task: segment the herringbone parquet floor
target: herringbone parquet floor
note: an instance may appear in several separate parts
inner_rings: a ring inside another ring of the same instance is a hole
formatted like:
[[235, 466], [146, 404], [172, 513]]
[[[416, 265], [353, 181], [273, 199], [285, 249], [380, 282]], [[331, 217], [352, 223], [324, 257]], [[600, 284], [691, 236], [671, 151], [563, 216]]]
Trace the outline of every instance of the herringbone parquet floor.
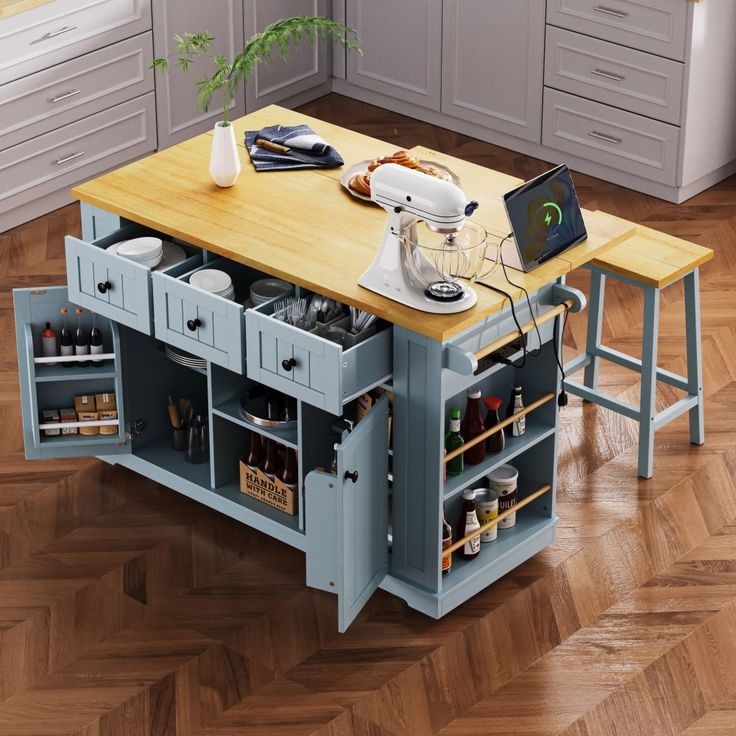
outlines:
[[[79, 232], [77, 206], [71, 206], [1, 236], [0, 429], [0, 736], [88, 736], [383, 735], [562, 734], [569, 736], [732, 736], [736, 731], [736, 341], [734, 332], [736, 264], [736, 180], [730, 179], [679, 207], [578, 174], [575, 181], [584, 206], [605, 210], [714, 248], [718, 256], [701, 273], [707, 445], [690, 447], [684, 417], [657, 434], [654, 479], [637, 480], [635, 424], [575, 400], [563, 411], [558, 510], [561, 520], [556, 544], [437, 623], [379, 592], [346, 635], [336, 635], [334, 602], [329, 595], [305, 588], [303, 555], [130, 472], [92, 460], [25, 463], [22, 450], [10, 289], [18, 285], [64, 283], [63, 234]], [[406, 147], [420, 143], [524, 178], [546, 169], [544, 163], [332, 94], [304, 108], [306, 112]], [[616, 348], [639, 354], [642, 305], [638, 292], [616, 285], [607, 294], [605, 339]], [[676, 285], [665, 293], [660, 332], [661, 364], [671, 370], [684, 370], [682, 291]], [[614, 395], [636, 402], [636, 375], [611, 365], [603, 373], [603, 385]], [[566, 339], [570, 352], [583, 341], [584, 321], [571, 317]], [[585, 275], [575, 273], [570, 281], [584, 288]], [[664, 403], [673, 396], [663, 388], [658, 399]]]

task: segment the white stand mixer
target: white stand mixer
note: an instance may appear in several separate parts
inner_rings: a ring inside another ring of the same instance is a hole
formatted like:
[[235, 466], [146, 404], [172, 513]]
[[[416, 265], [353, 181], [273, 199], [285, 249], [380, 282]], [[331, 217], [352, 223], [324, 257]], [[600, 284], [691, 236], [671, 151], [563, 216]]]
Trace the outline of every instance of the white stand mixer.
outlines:
[[[461, 189], [452, 183], [396, 164], [384, 164], [374, 171], [371, 178], [371, 199], [387, 211], [388, 217], [380, 248], [372, 264], [359, 278], [359, 285], [412, 308], [431, 313], [457, 313], [471, 308], [477, 301], [477, 293], [466, 283], [461, 283], [456, 277], [466, 275], [461, 271], [448, 277], [443, 261], [432, 263], [416, 245], [417, 241], [417, 221], [422, 220], [431, 231], [446, 235], [447, 255], [458, 252], [452, 249], [454, 236], [462, 230], [466, 217], [470, 216], [478, 206], [477, 202], [468, 202]], [[438, 249], [438, 253], [445, 255], [445, 251]]]

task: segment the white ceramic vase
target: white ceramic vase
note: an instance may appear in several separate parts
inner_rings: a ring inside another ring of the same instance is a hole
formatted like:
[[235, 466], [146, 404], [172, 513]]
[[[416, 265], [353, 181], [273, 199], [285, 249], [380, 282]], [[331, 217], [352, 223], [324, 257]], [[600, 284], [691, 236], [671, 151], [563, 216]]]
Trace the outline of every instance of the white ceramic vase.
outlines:
[[215, 124], [210, 157], [209, 171], [214, 181], [218, 186], [223, 188], [232, 186], [237, 179], [241, 170], [241, 165], [235, 139], [234, 128], [232, 124], [225, 127], [221, 121]]

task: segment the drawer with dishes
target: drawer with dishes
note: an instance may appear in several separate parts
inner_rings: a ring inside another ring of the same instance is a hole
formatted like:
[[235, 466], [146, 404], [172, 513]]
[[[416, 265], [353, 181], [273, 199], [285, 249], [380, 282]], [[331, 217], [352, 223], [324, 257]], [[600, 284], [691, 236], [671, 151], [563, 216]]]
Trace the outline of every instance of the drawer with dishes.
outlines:
[[239, 374], [245, 373], [245, 309], [291, 293], [293, 288], [290, 283], [268, 277], [263, 273], [242, 264], [223, 258], [201, 253], [193, 265], [189, 262], [181, 264], [163, 273], [154, 273], [152, 278], [155, 333], [158, 338], [171, 345]]
[[149, 335], [153, 333], [151, 272], [165, 272], [173, 268], [191, 269], [201, 262], [199, 250], [137, 224], [127, 223], [105, 237], [89, 241], [71, 236], [65, 237], [66, 265], [69, 296], [74, 302], [127, 326]]
[[269, 302], [246, 311], [247, 376], [334, 415], [341, 415], [345, 404], [370, 389], [388, 380], [392, 373], [392, 330], [390, 325], [359, 309], [341, 304], [330, 298], [298, 288], [293, 297]]
[[553, 25], [679, 61], [684, 61], [689, 2], [668, 0], [549, 0], [547, 4], [547, 22]]

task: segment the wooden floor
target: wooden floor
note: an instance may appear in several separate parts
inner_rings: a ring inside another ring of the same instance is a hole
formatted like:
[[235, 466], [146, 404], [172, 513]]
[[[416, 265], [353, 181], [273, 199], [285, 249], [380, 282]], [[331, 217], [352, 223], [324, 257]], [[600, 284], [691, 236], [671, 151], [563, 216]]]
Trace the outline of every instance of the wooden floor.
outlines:
[[[437, 623], [380, 591], [346, 635], [337, 635], [334, 599], [305, 587], [303, 555], [134, 474], [93, 460], [25, 463], [22, 451], [10, 287], [64, 283], [63, 235], [80, 231], [76, 205], [0, 236], [1, 317], [0, 366], [0, 736], [169, 736], [302, 735], [463, 736], [493, 734], [589, 736], [733, 736], [736, 732], [736, 466], [736, 179], [728, 180], [679, 207], [581, 175], [574, 177], [583, 206], [605, 210], [714, 248], [718, 256], [702, 272], [703, 350], [706, 404], [706, 446], [690, 447], [684, 417], [657, 434], [654, 479], [637, 480], [635, 424], [573, 398], [562, 414], [557, 543]], [[545, 163], [333, 95], [307, 106], [304, 111], [392, 142], [388, 148], [423, 144], [526, 179], [548, 167]], [[604, 335], [610, 345], [639, 356], [642, 302], [636, 290], [616, 286], [607, 295]], [[684, 372], [682, 286], [665, 291], [660, 330], [661, 365]], [[615, 396], [636, 402], [636, 375], [612, 366], [603, 372], [603, 385]], [[566, 358], [583, 339], [584, 321], [569, 319]], [[576, 272], [570, 282], [584, 287], [587, 278]], [[661, 390], [660, 403], [674, 398], [671, 390]]]

